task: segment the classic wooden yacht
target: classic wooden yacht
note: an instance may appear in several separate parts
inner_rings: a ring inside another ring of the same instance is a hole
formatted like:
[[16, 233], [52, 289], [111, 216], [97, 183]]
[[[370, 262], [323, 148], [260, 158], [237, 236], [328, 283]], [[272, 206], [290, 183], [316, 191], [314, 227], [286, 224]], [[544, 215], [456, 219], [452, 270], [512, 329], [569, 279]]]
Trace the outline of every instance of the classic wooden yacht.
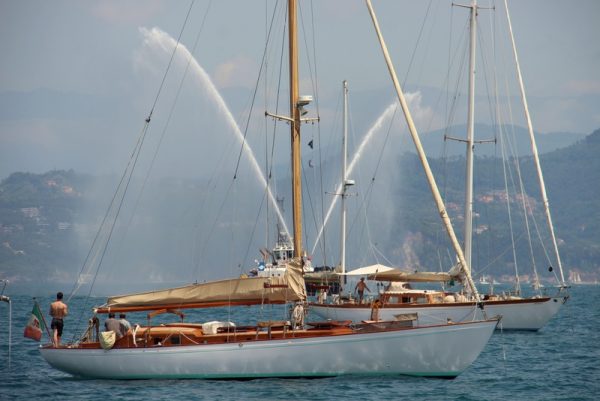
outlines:
[[[45, 345], [40, 348], [41, 354], [51, 366], [78, 377], [112, 379], [256, 378], [271, 377], [318, 377], [348, 374], [367, 375], [393, 375], [402, 374], [420, 376], [455, 377], [467, 368], [483, 350], [498, 323], [498, 319], [469, 322], [416, 326], [412, 320], [370, 321], [355, 323], [348, 321], [304, 322], [305, 315], [306, 289], [303, 275], [301, 202], [300, 126], [305, 120], [301, 115], [301, 108], [307, 105], [307, 99], [298, 95], [298, 75], [296, 33], [296, 0], [288, 0], [288, 17], [290, 81], [290, 116], [275, 116], [290, 122], [291, 129], [294, 242], [294, 256], [286, 262], [285, 275], [264, 277], [245, 277], [107, 298], [107, 302], [95, 309], [86, 333], [78, 340], [60, 347]], [[175, 313], [183, 317], [181, 310], [189, 309], [249, 306], [248, 305], [291, 304], [290, 318], [279, 321], [260, 321], [250, 325], [239, 325], [229, 320], [226, 312], [222, 321], [163, 324], [151, 324], [153, 318], [162, 313]], [[143, 312], [148, 312], [148, 325], [132, 327], [121, 338], [113, 332], [101, 332], [98, 326], [98, 317], [111, 312]]]

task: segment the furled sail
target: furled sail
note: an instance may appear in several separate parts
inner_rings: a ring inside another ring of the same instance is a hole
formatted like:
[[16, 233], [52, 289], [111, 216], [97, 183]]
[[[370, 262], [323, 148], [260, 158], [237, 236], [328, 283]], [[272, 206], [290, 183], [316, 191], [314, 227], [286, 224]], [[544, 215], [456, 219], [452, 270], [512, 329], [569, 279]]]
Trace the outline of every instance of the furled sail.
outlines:
[[288, 263], [286, 272], [283, 277], [246, 277], [195, 284], [175, 288], [125, 295], [109, 297], [106, 304], [98, 308], [97, 312], [102, 313], [123, 311], [150, 310], [169, 308], [197, 308], [230, 305], [232, 304], [245, 305], [268, 303], [281, 303], [306, 300], [306, 293], [301, 262], [298, 258]]

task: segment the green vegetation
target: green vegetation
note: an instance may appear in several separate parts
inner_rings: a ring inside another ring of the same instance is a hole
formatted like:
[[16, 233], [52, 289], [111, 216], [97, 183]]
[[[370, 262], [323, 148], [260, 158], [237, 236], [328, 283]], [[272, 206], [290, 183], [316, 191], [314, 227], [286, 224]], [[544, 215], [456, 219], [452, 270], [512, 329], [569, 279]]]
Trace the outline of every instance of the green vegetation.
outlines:
[[15, 173], [0, 183], [0, 276], [13, 281], [29, 281], [33, 282], [62, 281], [79, 264], [81, 252], [77, 238], [76, 227], [82, 224], [80, 213], [84, 203], [85, 186], [91, 178], [77, 174], [72, 171], [52, 171], [41, 175], [26, 173]]
[[[97, 213], [83, 213], [88, 209], [105, 211], [109, 194], [94, 194], [100, 178], [78, 174], [72, 171], [51, 171], [44, 174], [14, 173], [0, 183], [0, 277], [19, 282], [71, 282], [80, 268], [102, 216]], [[600, 162], [597, 156], [600, 152], [600, 129], [573, 145], [542, 155], [541, 160], [564, 266], [597, 278], [600, 274]], [[404, 207], [396, 209], [392, 236], [409, 245], [423, 267], [439, 267], [439, 249], [447, 249], [448, 245], [421, 168], [415, 155], [407, 154], [398, 160], [398, 168], [405, 173], [403, 182], [392, 189]], [[513, 271], [510, 233], [506, 212], [506, 201], [500, 194], [504, 188], [502, 166], [495, 157], [476, 158], [476, 185], [478, 197], [475, 202], [473, 264], [476, 271], [485, 269], [494, 259], [494, 275], [509, 274]], [[458, 235], [462, 236], [462, 210], [464, 158], [454, 158], [447, 161], [436, 159], [430, 161]], [[521, 168], [531, 207], [542, 239], [548, 236], [532, 157], [521, 159]], [[531, 252], [521, 220], [523, 213], [519, 207], [513, 207], [513, 223], [519, 261], [526, 259]], [[165, 189], [163, 195], [173, 205], [178, 204], [177, 194]], [[545, 261], [544, 249], [534, 244], [533, 254]], [[382, 252], [393, 253], [392, 240]], [[518, 197], [513, 193], [510, 198], [514, 204], [518, 203]], [[546, 270], [544, 261], [537, 269]], [[532, 231], [535, 223], [530, 219]]]
[[[580, 271], [589, 273], [588, 277], [598, 277], [600, 264], [600, 209], [597, 204], [600, 197], [600, 161], [597, 156], [600, 151], [600, 129], [573, 145], [540, 156], [555, 229], [564, 267], [568, 270], [574, 268]], [[484, 269], [494, 260], [493, 275], [508, 274], [514, 271], [509, 227], [506, 202], [500, 194], [505, 191], [502, 166], [498, 159], [490, 157], [476, 158], [475, 181], [473, 265], [475, 270]], [[447, 248], [447, 241], [420, 167], [415, 155], [406, 155], [399, 162], [399, 168], [414, 173], [406, 175], [411, 180], [394, 189], [403, 204], [415, 206], [397, 211], [397, 220], [404, 223], [395, 225], [395, 237], [402, 239], [420, 232], [422, 238], [420, 249], [415, 249], [422, 265], [430, 268], [439, 266], [438, 254], [430, 249]], [[511, 209], [518, 263], [529, 264], [531, 259], [529, 255], [533, 252], [539, 271], [547, 269], [545, 253], [552, 253], [535, 167], [532, 157], [523, 157], [520, 162], [523, 179], [534, 219], [528, 216], [533, 238], [531, 251], [527, 239], [520, 199], [510, 188]], [[462, 241], [465, 158], [454, 158], [445, 162], [438, 159], [429, 159], [458, 236]], [[538, 243], [535, 223], [541, 237], [545, 240], [546, 252]], [[554, 258], [550, 256], [551, 265]]]

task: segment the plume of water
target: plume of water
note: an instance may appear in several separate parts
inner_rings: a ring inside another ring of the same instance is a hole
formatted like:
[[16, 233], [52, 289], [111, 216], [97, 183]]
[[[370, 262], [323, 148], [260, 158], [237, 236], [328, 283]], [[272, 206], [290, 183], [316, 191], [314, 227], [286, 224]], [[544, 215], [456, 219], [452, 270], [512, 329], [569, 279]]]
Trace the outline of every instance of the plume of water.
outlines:
[[[289, 236], [289, 231], [284, 219], [282, 213], [258, 163], [253, 151], [244, 136], [235, 119], [221, 95], [208, 74], [186, 47], [180, 43], [177, 49], [177, 56], [186, 64], [190, 59], [190, 67], [209, 97], [215, 104], [234, 133], [248, 158], [257, 178], [262, 186], [267, 190], [268, 197], [279, 219], [283, 225], [285, 231]], [[142, 27], [140, 31], [144, 37], [144, 44], [170, 55], [177, 44], [176, 40], [167, 33], [155, 27], [149, 30]]]
[[[361, 158], [366, 147], [370, 142], [374, 134], [380, 131], [384, 123], [393, 116], [398, 106], [396, 102], [389, 105], [365, 134], [360, 144], [356, 150], [347, 169], [347, 175], [350, 176], [354, 168]], [[339, 197], [333, 197], [326, 214], [321, 227], [318, 233], [313, 246], [310, 253], [313, 254], [323, 233], [324, 228], [326, 225], [337, 202]], [[337, 187], [335, 193], [340, 193], [342, 189], [342, 183], [340, 182]]]
[[[387, 107], [365, 134], [360, 144], [356, 150], [347, 169], [347, 175], [350, 175], [360, 160], [368, 144], [370, 144], [375, 134], [380, 132], [385, 122], [392, 118], [397, 110], [398, 104], [394, 101]], [[406, 98], [409, 104], [414, 111], [413, 114], [417, 120], [430, 120], [432, 117], [431, 109], [421, 106], [422, 96], [419, 91], [412, 93], [407, 93]], [[330, 218], [334, 208], [338, 200], [338, 197], [333, 197], [326, 214], [313, 246], [310, 253], [313, 254], [323, 233], [324, 229]], [[342, 183], [340, 182], [337, 187], [335, 193], [341, 192]]]

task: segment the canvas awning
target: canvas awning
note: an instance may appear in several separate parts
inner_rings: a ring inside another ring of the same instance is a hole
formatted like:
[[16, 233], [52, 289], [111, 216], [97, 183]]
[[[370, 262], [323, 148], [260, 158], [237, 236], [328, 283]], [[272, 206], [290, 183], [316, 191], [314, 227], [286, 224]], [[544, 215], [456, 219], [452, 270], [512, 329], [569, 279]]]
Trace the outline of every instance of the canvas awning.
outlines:
[[368, 280], [386, 281], [416, 282], [446, 282], [450, 281], [455, 277], [448, 273], [442, 272], [408, 272], [397, 269], [393, 269], [382, 272], [384, 273], [369, 274]]
[[306, 299], [305, 286], [300, 263], [289, 262], [286, 273], [283, 277], [247, 277], [195, 284], [175, 288], [125, 295], [109, 297], [106, 304], [97, 309], [98, 313], [133, 311], [180, 308], [198, 308], [231, 305], [244, 305], [293, 302]]
[[359, 268], [346, 272], [345, 275], [350, 276], [355, 276], [366, 275], [377, 274], [388, 271], [395, 270], [393, 268], [380, 264], [375, 264], [373, 265]]

